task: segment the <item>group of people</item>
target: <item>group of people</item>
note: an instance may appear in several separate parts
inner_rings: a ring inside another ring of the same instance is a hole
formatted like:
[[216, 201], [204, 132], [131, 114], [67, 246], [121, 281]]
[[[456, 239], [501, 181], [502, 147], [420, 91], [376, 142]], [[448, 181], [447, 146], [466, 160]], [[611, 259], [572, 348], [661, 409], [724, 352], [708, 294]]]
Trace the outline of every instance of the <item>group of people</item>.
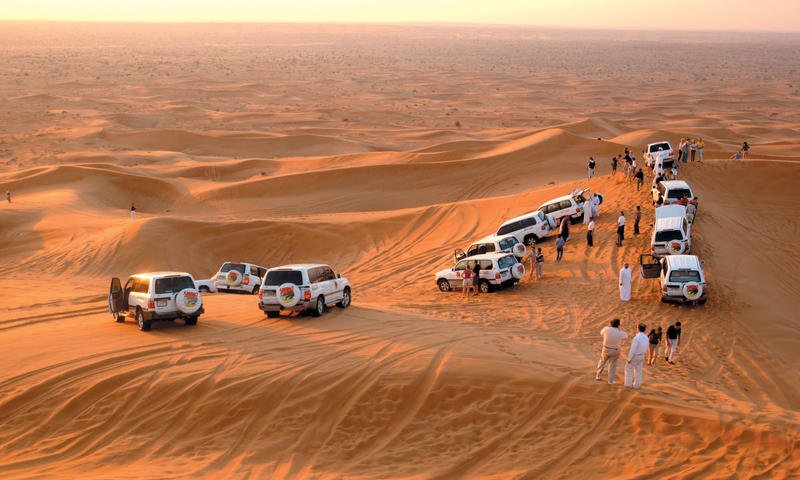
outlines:
[[748, 158], [749, 154], [749, 151], [750, 147], [747, 141], [744, 141], [740, 149], [729, 158], [736, 159], [744, 159]]
[[[637, 327], [637, 332], [631, 342], [626, 358], [624, 386], [628, 388], [640, 389], [642, 383], [645, 363], [649, 366], [655, 366], [660, 354], [660, 347], [662, 343], [666, 343], [666, 348], [664, 356], [665, 362], [674, 365], [675, 358], [681, 339], [681, 322], [677, 321], [668, 327], [666, 333], [666, 342], [663, 342], [663, 330], [660, 326], [651, 330], [649, 334], [645, 333], [647, 329], [646, 325], [641, 323]], [[616, 318], [600, 331], [602, 341], [601, 354], [595, 371], [595, 380], [600, 380], [604, 371], [608, 366], [608, 384], [615, 384], [616, 366], [621, 354], [622, 344], [629, 334], [620, 329], [620, 319]]]
[[463, 272], [463, 281], [462, 296], [466, 299], [468, 299], [470, 295], [475, 296], [479, 296], [479, 290], [480, 274], [481, 268], [478, 260], [471, 262], [469, 262]]
[[696, 161], [703, 162], [703, 152], [705, 145], [702, 138], [681, 138], [678, 148], [678, 155], [677, 162], [681, 162], [686, 163], [690, 157], [692, 162]]

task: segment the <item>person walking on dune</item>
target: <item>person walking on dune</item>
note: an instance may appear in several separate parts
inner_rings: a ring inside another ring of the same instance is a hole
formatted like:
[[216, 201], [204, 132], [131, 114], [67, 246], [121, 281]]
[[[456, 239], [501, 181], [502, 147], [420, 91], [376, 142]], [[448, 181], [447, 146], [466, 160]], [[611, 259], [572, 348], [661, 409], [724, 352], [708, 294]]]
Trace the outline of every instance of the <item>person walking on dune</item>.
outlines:
[[641, 187], [643, 186], [644, 174], [642, 168], [639, 168], [635, 175], [637, 188], [637, 192], [640, 191]]
[[136, 218], [136, 208], [134, 204], [132, 202], [130, 209], [130, 216], [131, 220], [135, 220]]
[[630, 301], [631, 297], [631, 272], [629, 268], [629, 263], [625, 262], [622, 268], [619, 273], [619, 283], [620, 299], [623, 301]]
[[610, 321], [610, 325], [603, 328], [600, 332], [602, 343], [601, 356], [596, 369], [595, 380], [600, 380], [604, 370], [608, 365], [608, 384], [615, 384], [616, 365], [620, 355], [621, 345], [623, 341], [627, 338], [628, 334], [619, 329], [620, 319], [616, 318]]
[[627, 358], [627, 362], [625, 368], [625, 377], [624, 386], [627, 388], [632, 387], [635, 389], [640, 389], [643, 378], [643, 366], [648, 347], [649, 340], [645, 333], [646, 325], [639, 324], [637, 333], [634, 337], [631, 343]]
[[565, 242], [563, 237], [559, 236], [556, 240], [557, 255], [556, 257], [557, 263], [561, 263], [560, 262], [563, 256], [563, 251]]
[[616, 246], [622, 246], [622, 242], [624, 239], [624, 229], [626, 221], [625, 214], [624, 216], [624, 211], [621, 211], [618, 219], [617, 234], [617, 241]]
[[648, 334], [649, 346], [647, 364], [651, 366], [655, 366], [656, 362], [659, 352], [659, 347], [662, 340], [662, 333], [663, 335], [662, 327], [659, 326], [657, 329], [652, 329], [649, 335]]
[[640, 233], [640, 229], [639, 227], [641, 219], [641, 207], [637, 205], [636, 209], [636, 213], [634, 223], [634, 235], [638, 235]]
[[544, 261], [544, 256], [540, 247], [538, 250], [535, 258], [536, 276], [537, 281], [542, 279], [542, 268]]
[[618, 163], [617, 156], [615, 156], [612, 158], [611, 165], [611, 170], [612, 176], [616, 174], [617, 170], [617, 165]]
[[593, 157], [589, 157], [588, 166], [588, 178], [590, 179], [594, 177], [596, 163]]
[[6, 194], [6, 196], [8, 203], [11, 203], [12, 199], [12, 196], [10, 191], [7, 191]]
[[595, 228], [595, 223], [593, 217], [592, 217], [587, 227], [587, 243], [589, 247], [593, 247], [593, 232]]
[[665, 360], [671, 364], [674, 364], [675, 356], [680, 343], [681, 333], [681, 322], [677, 321], [674, 325], [670, 325], [666, 331], [667, 341], [665, 355]]

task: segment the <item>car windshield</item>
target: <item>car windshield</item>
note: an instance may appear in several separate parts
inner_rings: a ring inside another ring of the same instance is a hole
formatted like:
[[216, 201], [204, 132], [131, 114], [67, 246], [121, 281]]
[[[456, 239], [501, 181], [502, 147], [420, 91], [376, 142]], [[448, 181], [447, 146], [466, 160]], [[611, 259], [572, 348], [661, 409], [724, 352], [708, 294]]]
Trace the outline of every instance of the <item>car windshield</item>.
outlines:
[[667, 195], [667, 198], [674, 199], [679, 199], [686, 195], [689, 199], [693, 198], [690, 189], [680, 189], [670, 189]]
[[226, 262], [220, 269], [220, 273], [225, 273], [231, 270], [235, 270], [243, 274], [245, 273], [245, 265], [243, 264]]
[[508, 255], [510, 256], [505, 256], [499, 259], [498, 260], [498, 265], [500, 269], [508, 268], [514, 265], [517, 261], [515, 257]]
[[503, 239], [498, 242], [498, 244], [501, 250], [511, 249], [517, 243], [518, 243], [516, 239], [512, 237], [508, 237]]
[[177, 276], [171, 277], [159, 278], [155, 280], [155, 294], [169, 294], [176, 293], [188, 288], [194, 289], [195, 286], [191, 278], [187, 276]]
[[302, 285], [302, 272], [295, 270], [272, 270], [267, 273], [264, 283], [265, 285], [278, 286], [288, 282], [296, 285]]
[[669, 280], [671, 282], [683, 283], [688, 282], [701, 282], [700, 275], [699, 271], [693, 270], [684, 269], [682, 270], [675, 270], [670, 273]]
[[657, 231], [655, 235], [655, 242], [666, 242], [674, 240], [683, 240], [683, 236], [681, 231], [677, 230], [666, 230], [662, 231]]

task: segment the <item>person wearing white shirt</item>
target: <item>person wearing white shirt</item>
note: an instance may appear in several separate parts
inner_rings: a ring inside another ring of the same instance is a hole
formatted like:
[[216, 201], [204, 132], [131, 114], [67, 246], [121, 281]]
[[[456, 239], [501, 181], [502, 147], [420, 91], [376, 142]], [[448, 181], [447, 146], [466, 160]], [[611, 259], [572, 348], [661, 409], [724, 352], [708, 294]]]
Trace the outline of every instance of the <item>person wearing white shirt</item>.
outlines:
[[618, 219], [617, 236], [617, 246], [621, 246], [624, 238], [624, 228], [626, 221], [624, 211], [621, 211]]
[[626, 339], [628, 334], [619, 329], [620, 319], [612, 319], [609, 326], [604, 327], [600, 332], [602, 339], [602, 346], [601, 357], [597, 366], [595, 379], [599, 381], [607, 364], [609, 368], [608, 375], [608, 384], [615, 384], [614, 378], [616, 371], [616, 365], [620, 355], [622, 341]]
[[589, 247], [593, 246], [593, 232], [595, 228], [595, 223], [593, 218], [590, 218], [590, 220], [587, 229], [587, 243]]
[[638, 324], [638, 332], [634, 337], [631, 343], [627, 358], [627, 362], [625, 368], [625, 379], [624, 386], [639, 389], [643, 379], [643, 366], [646, 353], [647, 353], [649, 341], [647, 335], [644, 333], [646, 329], [646, 324]]
[[623, 301], [629, 301], [631, 298], [631, 272], [629, 268], [629, 263], [625, 262], [622, 268], [619, 273], [619, 283], [620, 299]]

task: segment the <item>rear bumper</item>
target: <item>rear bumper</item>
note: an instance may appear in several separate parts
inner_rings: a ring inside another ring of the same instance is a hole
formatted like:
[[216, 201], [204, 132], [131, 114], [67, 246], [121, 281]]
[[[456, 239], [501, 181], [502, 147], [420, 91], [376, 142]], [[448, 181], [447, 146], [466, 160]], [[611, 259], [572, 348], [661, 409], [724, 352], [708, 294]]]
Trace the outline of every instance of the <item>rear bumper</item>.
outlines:
[[676, 303], [692, 303], [702, 301], [707, 301], [707, 294], [703, 293], [699, 299], [695, 300], [688, 300], [685, 296], [681, 295], [680, 296], [666, 295], [662, 294], [661, 298], [663, 302]]
[[284, 307], [279, 304], [268, 303], [268, 304], [263, 303], [259, 302], [259, 309], [265, 312], [278, 312], [288, 310], [299, 312], [313, 309], [313, 302], [305, 302], [299, 303], [292, 307]]
[[174, 319], [199, 316], [204, 313], [204, 307], [200, 306], [202, 307], [195, 313], [190, 315], [177, 311], [165, 313], [159, 313], [151, 311], [142, 311], [144, 320], [149, 321], [173, 320]]

